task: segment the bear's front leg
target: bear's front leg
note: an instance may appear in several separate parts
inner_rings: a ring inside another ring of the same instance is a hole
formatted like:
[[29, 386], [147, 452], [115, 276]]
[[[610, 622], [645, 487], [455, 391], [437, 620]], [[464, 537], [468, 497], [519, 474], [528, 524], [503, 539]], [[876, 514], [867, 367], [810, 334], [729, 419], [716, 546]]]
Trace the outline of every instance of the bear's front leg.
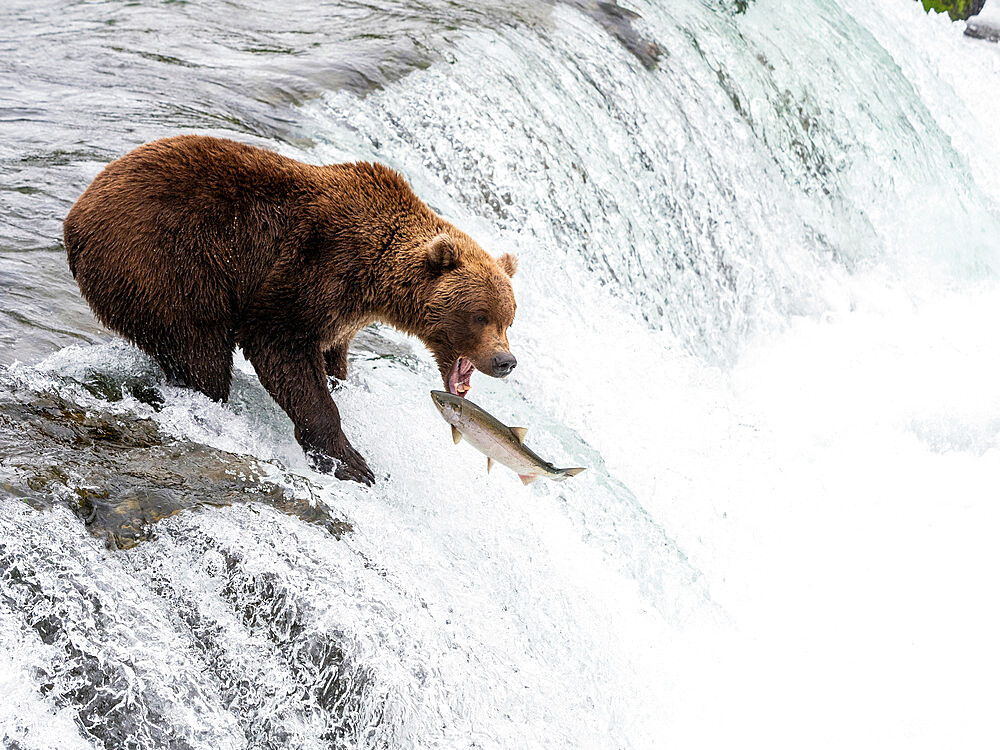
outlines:
[[332, 470], [337, 479], [348, 479], [370, 485], [374, 484], [374, 477], [365, 460], [350, 444], [343, 432], [339, 412], [327, 386], [325, 362], [318, 342], [296, 340], [291, 336], [276, 337], [273, 331], [267, 335], [246, 337], [242, 343], [245, 354], [254, 367], [263, 386], [294, 422], [296, 438], [317, 470], [328, 473]]

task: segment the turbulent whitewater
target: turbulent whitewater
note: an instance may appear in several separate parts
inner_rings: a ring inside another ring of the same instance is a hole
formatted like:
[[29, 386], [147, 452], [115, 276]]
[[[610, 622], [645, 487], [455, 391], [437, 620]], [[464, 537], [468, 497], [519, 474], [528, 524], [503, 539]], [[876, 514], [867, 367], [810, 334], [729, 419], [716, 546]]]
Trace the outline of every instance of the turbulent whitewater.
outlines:
[[[1000, 564], [1000, 335], [1000, 51], [910, 0], [730, 3], [726, 0], [510, 3], [265, 4], [42, 4], [14, 1], [0, 9], [0, 599], [0, 734], [6, 748], [680, 748], [768, 744], [775, 747], [989, 747], [997, 744], [1000, 605], [993, 591]], [[506, 424], [532, 424], [532, 447], [557, 465], [589, 467], [570, 482], [523, 485], [509, 472], [486, 474], [479, 453], [457, 450], [426, 392], [441, 386], [434, 363], [419, 343], [382, 326], [363, 331], [351, 353], [349, 382], [337, 393], [346, 431], [379, 478], [371, 490], [309, 471], [286, 418], [239, 355], [227, 405], [167, 384], [154, 363], [95, 324], [67, 270], [59, 223], [101, 166], [143, 142], [183, 131], [235, 137], [312, 163], [377, 159], [401, 171], [429, 204], [493, 252], [519, 255], [517, 319], [508, 336], [520, 366], [505, 383], [474, 375], [475, 399]]]

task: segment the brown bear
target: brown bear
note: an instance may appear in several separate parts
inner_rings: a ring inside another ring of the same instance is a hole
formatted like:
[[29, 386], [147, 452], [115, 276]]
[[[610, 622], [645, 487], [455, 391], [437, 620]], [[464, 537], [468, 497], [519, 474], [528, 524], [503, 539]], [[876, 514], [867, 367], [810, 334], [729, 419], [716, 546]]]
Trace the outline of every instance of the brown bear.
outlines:
[[100, 320], [150, 354], [170, 377], [219, 401], [229, 397], [233, 347], [240, 346], [267, 390], [293, 421], [296, 437], [317, 469], [371, 485], [374, 474], [345, 437], [326, 377], [346, 378], [348, 345], [360, 328], [379, 320], [420, 338], [434, 355], [447, 390], [464, 396], [474, 369], [499, 378], [516, 366], [505, 335], [516, 311], [510, 278], [518, 265], [510, 253], [494, 259], [470, 237], [434, 213], [397, 172], [380, 164], [363, 162], [314, 166], [226, 139], [182, 135], [145, 144], [107, 166], [74, 204], [63, 225], [70, 267], [86, 300]]

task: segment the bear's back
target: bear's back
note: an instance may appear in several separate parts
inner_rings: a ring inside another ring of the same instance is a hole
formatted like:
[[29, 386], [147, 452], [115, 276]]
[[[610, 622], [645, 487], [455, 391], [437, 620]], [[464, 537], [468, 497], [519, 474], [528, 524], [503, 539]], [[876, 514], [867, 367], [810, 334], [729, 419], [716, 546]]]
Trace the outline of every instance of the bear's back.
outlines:
[[84, 295], [97, 315], [113, 328], [128, 335], [135, 319], [151, 314], [166, 318], [231, 318], [279, 259], [281, 241], [300, 218], [296, 209], [309, 189], [315, 168], [264, 150], [222, 139], [197, 136], [181, 136], [146, 144], [107, 166], [74, 205], [64, 223], [64, 235], [69, 264]]

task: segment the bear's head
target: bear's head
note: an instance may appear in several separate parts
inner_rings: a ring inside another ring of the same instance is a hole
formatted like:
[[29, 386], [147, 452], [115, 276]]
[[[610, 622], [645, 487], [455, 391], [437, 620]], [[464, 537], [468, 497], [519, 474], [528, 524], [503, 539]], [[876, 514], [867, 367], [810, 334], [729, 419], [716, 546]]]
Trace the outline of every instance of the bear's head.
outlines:
[[431, 292], [425, 308], [426, 329], [421, 337], [431, 350], [438, 364], [447, 390], [456, 395], [464, 396], [470, 388], [470, 378], [474, 369], [494, 377], [504, 377], [514, 369], [516, 360], [509, 350], [507, 329], [513, 322], [516, 306], [510, 279], [517, 267], [517, 259], [508, 253], [496, 260], [470, 239], [441, 234], [426, 243], [425, 250], [427, 268], [433, 279]]

